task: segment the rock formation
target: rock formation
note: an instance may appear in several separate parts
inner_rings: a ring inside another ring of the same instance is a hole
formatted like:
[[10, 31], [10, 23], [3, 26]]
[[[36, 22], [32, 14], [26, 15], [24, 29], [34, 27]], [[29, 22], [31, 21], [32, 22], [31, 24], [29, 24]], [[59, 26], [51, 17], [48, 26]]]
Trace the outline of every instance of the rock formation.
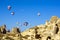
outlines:
[[41, 25], [38, 25], [23, 32], [22, 31], [21, 35], [24, 36], [28, 35], [31, 36], [26, 39], [23, 40], [60, 40], [60, 18], [59, 18], [56, 16], [52, 16], [50, 20], [51, 21], [46, 21], [46, 23]]
[[7, 31], [6, 29], [6, 25], [1, 26], [0, 29], [0, 40], [60, 40], [60, 18], [59, 18], [56, 16], [52, 16], [50, 20], [51, 21], [46, 21], [45, 24], [35, 26], [35, 27], [28, 29], [22, 32], [20, 32], [19, 28], [16, 28], [16, 27], [11, 30], [12, 31]]

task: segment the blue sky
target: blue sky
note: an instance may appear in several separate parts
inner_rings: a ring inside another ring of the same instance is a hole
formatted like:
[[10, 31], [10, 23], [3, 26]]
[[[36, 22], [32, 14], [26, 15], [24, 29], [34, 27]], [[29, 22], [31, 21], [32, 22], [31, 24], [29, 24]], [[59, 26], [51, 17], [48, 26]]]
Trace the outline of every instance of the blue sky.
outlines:
[[[7, 29], [10, 29], [18, 25], [16, 23], [18, 20], [20, 24], [20, 25], [19, 25], [20, 27], [19, 26], [20, 30], [23, 31], [27, 29], [37, 25], [44, 24], [47, 19], [48, 21], [51, 17], [52, 16], [56, 16], [60, 17], [60, 0], [0, 0], [0, 26], [4, 24], [8, 25], [7, 26]], [[29, 22], [30, 25], [27, 26], [20, 26], [21, 25], [22, 24], [26, 21]], [[10, 11], [7, 9], [8, 4], [9, 5], [12, 7]], [[14, 14], [12, 17], [11, 12], [15, 12], [15, 16]], [[37, 14], [39, 11], [41, 15], [39, 16], [37, 16]]]

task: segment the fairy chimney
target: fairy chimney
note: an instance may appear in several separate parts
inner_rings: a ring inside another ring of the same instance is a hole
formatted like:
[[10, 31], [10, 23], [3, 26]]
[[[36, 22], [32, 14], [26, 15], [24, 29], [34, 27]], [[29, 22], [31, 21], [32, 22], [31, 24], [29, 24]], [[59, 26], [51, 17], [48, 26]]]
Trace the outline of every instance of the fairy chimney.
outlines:
[[16, 27], [12, 29], [12, 33], [20, 33], [20, 32], [19, 28]]
[[6, 25], [2, 25], [4, 26], [1, 26], [1, 33], [6, 34]]

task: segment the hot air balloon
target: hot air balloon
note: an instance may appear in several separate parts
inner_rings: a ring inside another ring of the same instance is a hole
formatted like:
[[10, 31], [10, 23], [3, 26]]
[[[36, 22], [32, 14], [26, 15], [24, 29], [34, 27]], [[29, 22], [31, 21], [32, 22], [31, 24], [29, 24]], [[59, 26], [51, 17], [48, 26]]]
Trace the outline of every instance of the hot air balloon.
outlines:
[[39, 11], [37, 15], [40, 16], [40, 12]]
[[11, 8], [10, 4], [8, 7], [8, 10], [12, 9]]
[[24, 24], [24, 26], [28, 26], [28, 22], [24, 22], [23, 26]]
[[19, 25], [20, 24], [17, 20], [16, 24]]
[[16, 13], [12, 12], [11, 15], [14, 15]]

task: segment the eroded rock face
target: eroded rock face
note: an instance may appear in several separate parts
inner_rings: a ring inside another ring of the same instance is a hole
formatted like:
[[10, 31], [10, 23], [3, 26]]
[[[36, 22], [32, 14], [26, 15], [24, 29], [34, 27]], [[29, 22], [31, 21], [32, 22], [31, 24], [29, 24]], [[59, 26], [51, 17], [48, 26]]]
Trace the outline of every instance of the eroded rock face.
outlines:
[[15, 28], [17, 27], [13, 28], [11, 32], [14, 33], [20, 33], [20, 32], [19, 28]]
[[[7, 32], [6, 29], [6, 25], [0, 27], [0, 40], [60, 40], [60, 18], [56, 17], [58, 16], [54, 16], [52, 17], [51, 17], [50, 21], [46, 21], [45, 24], [35, 26], [35, 27], [29, 29], [24, 31], [25, 32], [20, 32], [19, 28], [16, 28], [16, 27], [11, 30], [13, 31], [9, 31], [9, 33], [5, 33], [4, 34], [3, 29], [5, 32]], [[4, 30], [4, 29], [5, 29], [6, 30]]]
[[[35, 27], [25, 31], [21, 33], [24, 36], [24, 35], [27, 35], [29, 33], [30, 36], [30, 40], [60, 40], [60, 36], [57, 36], [60, 35], [60, 19], [57, 16], [53, 16], [51, 17], [50, 21], [46, 21], [46, 23], [42, 25], [39, 25]], [[33, 38], [31, 38], [32, 36], [33, 35]], [[29, 39], [27, 38], [27, 40]], [[58, 38], [55, 38], [58, 37]], [[33, 34], [33, 33], [35, 33]], [[33, 30], [34, 30], [34, 31]], [[32, 32], [33, 31], [33, 32]]]
[[4, 25], [0, 27], [0, 33], [5, 34], [6, 34], [6, 25]]
[[55, 23], [54, 22], [56, 23], [58, 19], [58, 17], [56, 16], [52, 16], [50, 20], [51, 23]]

